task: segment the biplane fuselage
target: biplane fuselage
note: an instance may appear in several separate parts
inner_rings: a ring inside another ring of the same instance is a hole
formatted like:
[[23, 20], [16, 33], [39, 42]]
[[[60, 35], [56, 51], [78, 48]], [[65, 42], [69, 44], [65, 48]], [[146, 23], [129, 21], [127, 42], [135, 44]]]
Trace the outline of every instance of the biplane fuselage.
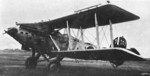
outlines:
[[[112, 24], [129, 21], [139, 19], [139, 17], [121, 8], [114, 5], [108, 4], [103, 6], [99, 6], [97, 5], [91, 8], [84, 9], [83, 11], [81, 10], [74, 14], [60, 18], [54, 20], [43, 22], [36, 23], [18, 24], [16, 25], [19, 25], [19, 29], [15, 28], [9, 28], [9, 29], [5, 31], [7, 33], [16, 40], [20, 43], [22, 44], [22, 49], [28, 50], [32, 50], [32, 56], [27, 59], [25, 64], [27, 68], [35, 68], [37, 64], [37, 62], [40, 56], [43, 56], [46, 61], [50, 62], [48, 66], [50, 70], [54, 70], [56, 71], [59, 69], [53, 69], [53, 67], [55, 67], [59, 68], [60, 66], [60, 61], [65, 57], [73, 58], [77, 59], [96, 60], [105, 60], [109, 61], [115, 65], [116, 67], [123, 64], [124, 61], [129, 60], [141, 61], [146, 59], [141, 57], [139, 53], [136, 49], [132, 48], [133, 49], [127, 49], [126, 46], [126, 41], [122, 36], [118, 39], [113, 40], [112, 25]], [[97, 42], [97, 46], [94, 45], [90, 43], [86, 43], [70, 35], [70, 28], [81, 29], [85, 29], [90, 28], [92, 27], [96, 27]], [[101, 49], [99, 47], [99, 33], [98, 26], [104, 26], [106, 25], [110, 25], [111, 48]], [[61, 34], [58, 29], [62, 29], [63, 28], [67, 28], [67, 30], [68, 34]], [[121, 42], [117, 42], [117, 41], [122, 38]], [[53, 60], [49, 61], [49, 58], [52, 59]], [[48, 55], [49, 57], [48, 59], [47, 57]]]
[[[52, 51], [56, 51], [59, 49], [55, 46], [57, 45], [59, 47], [60, 51], [64, 50], [68, 50], [69, 48], [69, 38], [67, 34], [62, 34], [59, 32], [56, 33], [52, 35], [52, 37], [56, 43], [56, 45], [54, 44], [52, 40], [49, 36], [36, 34], [27, 30], [23, 29], [11, 28], [9, 28], [7, 32], [7, 33], [22, 45], [22, 49], [27, 51], [32, 50], [32, 48], [38, 47], [37, 46], [45, 48], [42, 50], [48, 52]], [[72, 36], [71, 38], [71, 42], [72, 44], [70, 45], [73, 47], [69, 49], [72, 50], [78, 50], [91, 49], [95, 49], [96, 47], [96, 46], [90, 43], [85, 43], [78, 39]], [[14, 32], [11, 31], [16, 31]]]

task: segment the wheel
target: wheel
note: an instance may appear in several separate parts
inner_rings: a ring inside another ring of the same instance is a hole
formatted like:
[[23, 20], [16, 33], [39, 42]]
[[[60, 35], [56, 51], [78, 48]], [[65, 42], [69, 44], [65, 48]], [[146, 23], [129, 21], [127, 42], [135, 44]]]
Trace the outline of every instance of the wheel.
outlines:
[[50, 62], [48, 65], [48, 70], [50, 70], [50, 72], [56, 73], [60, 71], [61, 64], [58, 62]]
[[36, 68], [37, 64], [37, 62], [36, 58], [33, 57], [29, 57], [29, 59], [28, 57], [25, 63], [26, 68], [29, 69]]

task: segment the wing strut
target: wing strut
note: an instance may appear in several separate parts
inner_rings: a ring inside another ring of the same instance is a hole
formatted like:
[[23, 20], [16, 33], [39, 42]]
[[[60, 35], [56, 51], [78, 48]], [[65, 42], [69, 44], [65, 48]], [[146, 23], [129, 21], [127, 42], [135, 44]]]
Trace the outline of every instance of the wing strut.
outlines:
[[52, 37], [50, 34], [50, 37], [52, 41], [56, 47], [59, 52], [60, 50], [60, 49], [56, 42]]
[[95, 22], [96, 31], [97, 41], [97, 49], [101, 48], [100, 47], [99, 38], [99, 30], [97, 18], [97, 14], [96, 13], [94, 14]]
[[[83, 31], [82, 27], [80, 27], [81, 36], [82, 42], [82, 46], [84, 43]], [[81, 48], [84, 49], [86, 48]]]
[[110, 30], [110, 34], [111, 44], [111, 48], [114, 48], [113, 39], [113, 32], [112, 23], [110, 19], [109, 20]]
[[70, 29], [69, 25], [68, 20], [66, 22], [68, 35], [69, 37], [69, 43], [68, 50], [71, 50], [72, 49], [71, 40]]

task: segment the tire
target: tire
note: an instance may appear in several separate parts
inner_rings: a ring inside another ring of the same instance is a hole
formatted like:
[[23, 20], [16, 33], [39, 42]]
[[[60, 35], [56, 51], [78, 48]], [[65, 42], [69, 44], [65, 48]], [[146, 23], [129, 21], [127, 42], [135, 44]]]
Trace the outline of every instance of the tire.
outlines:
[[48, 70], [53, 73], [58, 73], [60, 70], [61, 64], [58, 62], [50, 62], [48, 65]]
[[25, 65], [27, 69], [31, 69], [36, 68], [37, 64], [37, 62], [36, 58], [32, 57], [31, 57], [27, 58], [27, 59], [25, 63]]

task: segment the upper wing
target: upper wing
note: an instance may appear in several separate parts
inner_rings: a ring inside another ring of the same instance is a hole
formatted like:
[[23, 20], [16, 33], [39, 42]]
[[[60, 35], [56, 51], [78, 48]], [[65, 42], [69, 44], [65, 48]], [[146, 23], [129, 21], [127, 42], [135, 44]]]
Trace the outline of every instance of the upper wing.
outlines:
[[94, 50], [87, 50], [73, 51], [64, 51], [56, 52], [52, 52], [48, 55], [56, 55], [58, 54], [64, 57], [79, 59], [92, 60], [131, 60], [140, 61], [145, 60], [145, 59], [134, 53], [126, 49], [120, 48], [115, 48], [113, 49], [108, 49]]
[[98, 24], [100, 26], [108, 25], [109, 24], [109, 20], [110, 18], [113, 24], [116, 23], [124, 22], [134, 20], [139, 19], [139, 17], [119, 7], [114, 5], [109, 4], [107, 5], [101, 6], [96, 8], [85, 11], [78, 13], [77, 13], [67, 16], [53, 20], [49, 21], [36, 23], [26, 24], [20, 24], [18, 25], [25, 26], [34, 26], [35, 28], [35, 25], [41, 25], [45, 26], [49, 28], [51, 27], [56, 28], [65, 28], [67, 27], [66, 22], [67, 21], [68, 21], [70, 29], [71, 28], [75, 28], [80, 29], [82, 27], [84, 29], [92, 27], [96, 26], [95, 25], [94, 16], [95, 12], [97, 14]]

